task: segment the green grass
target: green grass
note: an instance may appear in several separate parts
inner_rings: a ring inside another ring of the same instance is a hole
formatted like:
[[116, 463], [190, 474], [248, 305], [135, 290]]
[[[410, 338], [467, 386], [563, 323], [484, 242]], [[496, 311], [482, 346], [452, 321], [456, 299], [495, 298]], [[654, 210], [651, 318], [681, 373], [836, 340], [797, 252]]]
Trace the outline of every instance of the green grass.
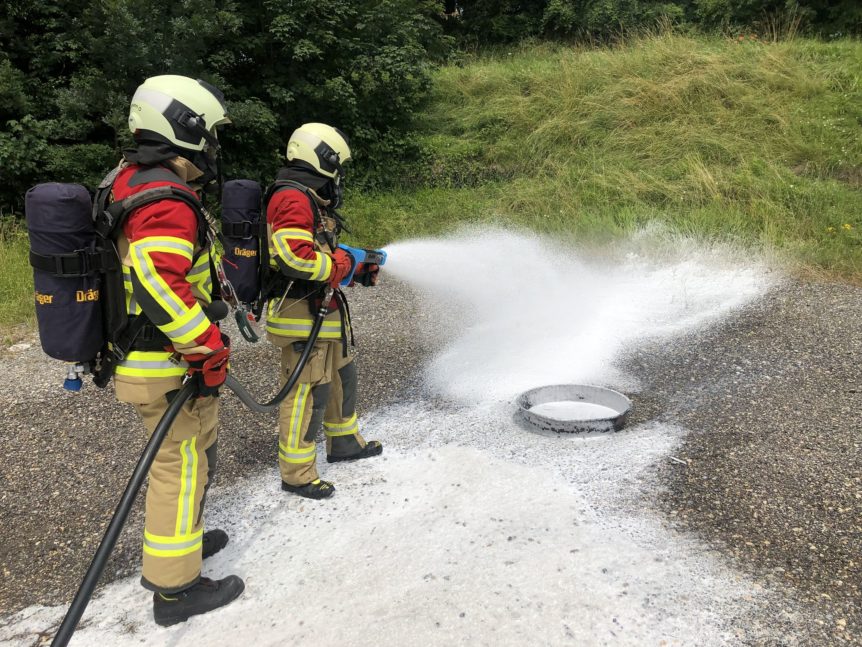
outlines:
[[29, 265], [28, 254], [29, 246], [26, 233], [21, 225], [11, 218], [0, 218], [0, 327], [5, 329], [16, 324], [35, 322], [32, 270]]
[[[593, 240], [611, 240], [658, 220], [673, 231], [771, 248], [804, 267], [858, 283], [862, 277], [862, 42], [847, 40], [827, 43], [800, 39], [774, 43], [664, 34], [636, 40], [613, 48], [581, 49], [539, 44], [439, 69], [430, 102], [419, 118], [419, 137], [426, 155], [420, 164], [397, 168], [399, 192], [348, 196], [347, 214], [355, 242], [377, 246], [407, 236], [440, 234], [466, 222], [514, 225], [550, 234]], [[26, 257], [26, 237], [18, 229], [0, 226], [0, 327], [33, 319], [31, 276]]]
[[771, 247], [803, 265], [857, 282], [862, 276], [859, 233], [862, 219], [862, 45], [855, 40], [826, 43], [804, 40], [770, 43], [666, 34], [641, 39], [612, 49], [577, 49], [542, 45], [444, 68], [438, 72], [433, 99], [421, 119], [421, 136], [428, 156], [411, 174], [426, 187], [404, 193], [362, 196], [347, 211], [359, 239], [376, 245], [412, 233], [433, 234], [464, 220], [512, 223], [542, 231], [603, 239], [620, 235], [657, 219], [681, 232]]

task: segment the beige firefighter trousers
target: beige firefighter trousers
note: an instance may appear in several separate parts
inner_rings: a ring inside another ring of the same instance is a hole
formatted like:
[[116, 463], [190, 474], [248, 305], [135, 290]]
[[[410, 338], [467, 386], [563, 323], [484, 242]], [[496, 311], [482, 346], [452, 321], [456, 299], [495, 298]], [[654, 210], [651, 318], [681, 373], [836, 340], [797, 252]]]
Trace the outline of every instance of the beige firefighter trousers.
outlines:
[[[367, 444], [359, 432], [355, 407], [356, 399], [356, 368], [351, 355], [344, 357], [341, 339], [329, 341], [317, 341], [299, 379], [280, 406], [279, 419], [279, 463], [282, 480], [291, 485], [302, 485], [318, 480], [316, 464], [316, 437], [322, 425], [326, 440], [326, 451], [329, 456], [348, 456], [360, 452]], [[282, 348], [281, 365], [281, 383], [285, 383], [293, 368], [297, 365], [306, 341], [270, 335], [270, 340]]]
[[[148, 589], [164, 593], [174, 593], [195, 584], [200, 577], [202, 557], [203, 513], [206, 493], [216, 466], [218, 397], [190, 399], [182, 408], [159, 450], [149, 472], [149, 483], [146, 496], [142, 583]], [[134, 405], [143, 420], [149, 436], [153, 433], [168, 405], [167, 397], [162, 396], [150, 403]]]

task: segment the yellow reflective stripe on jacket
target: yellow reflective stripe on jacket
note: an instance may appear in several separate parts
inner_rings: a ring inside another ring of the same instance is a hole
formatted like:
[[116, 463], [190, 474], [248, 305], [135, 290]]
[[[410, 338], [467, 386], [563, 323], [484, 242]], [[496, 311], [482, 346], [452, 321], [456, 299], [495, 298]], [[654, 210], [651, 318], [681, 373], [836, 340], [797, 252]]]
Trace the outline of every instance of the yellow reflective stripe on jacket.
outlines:
[[185, 375], [188, 365], [184, 362], [175, 364], [169, 360], [171, 353], [163, 351], [131, 351], [124, 360], [117, 365], [115, 372], [119, 375], [142, 377], [172, 377]]
[[324, 422], [324, 434], [329, 437], [334, 437], [352, 435], [358, 433], [359, 430], [357, 418], [355, 412], [346, 422], [338, 423], [332, 423]]
[[202, 548], [203, 527], [198, 531], [188, 535], [164, 536], [156, 535], [145, 530], [143, 548], [144, 552], [157, 557], [177, 557], [186, 555]]
[[125, 266], [122, 267], [123, 277], [123, 282], [125, 295], [126, 311], [131, 315], [136, 315], [141, 314], [142, 310], [135, 298], [133, 291], [133, 287], [131, 277], [131, 269]]
[[177, 505], [176, 535], [189, 535], [194, 525], [194, 516], [195, 494], [197, 488], [198, 456], [196, 445], [197, 438], [193, 436], [190, 440], [182, 441], [180, 448], [180, 453], [182, 457], [182, 465], [180, 475], [181, 487]]
[[164, 311], [175, 317], [180, 317], [188, 311], [188, 307], [172, 290], [156, 270], [150, 255], [157, 252], [177, 254], [192, 261], [194, 248], [192, 243], [175, 237], [149, 237], [130, 243], [130, 251], [133, 267], [143, 286]]
[[[269, 317], [266, 323], [266, 330], [274, 335], [290, 337], [305, 338], [309, 337], [313, 324], [313, 319], [285, 318]], [[318, 337], [320, 339], [340, 339], [342, 335], [341, 332], [341, 322], [324, 320], [321, 327]]]

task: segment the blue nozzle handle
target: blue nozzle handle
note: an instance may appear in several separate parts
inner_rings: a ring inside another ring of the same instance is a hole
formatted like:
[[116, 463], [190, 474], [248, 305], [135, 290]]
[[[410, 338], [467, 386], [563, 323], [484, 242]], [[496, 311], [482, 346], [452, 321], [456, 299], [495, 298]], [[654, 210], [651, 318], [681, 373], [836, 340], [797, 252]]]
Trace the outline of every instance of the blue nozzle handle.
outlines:
[[349, 286], [352, 280], [356, 269], [360, 263], [375, 264], [381, 266], [385, 264], [387, 257], [387, 253], [383, 250], [376, 250], [351, 247], [340, 243], [337, 247], [349, 253], [353, 260], [350, 272], [340, 283], [341, 286]]

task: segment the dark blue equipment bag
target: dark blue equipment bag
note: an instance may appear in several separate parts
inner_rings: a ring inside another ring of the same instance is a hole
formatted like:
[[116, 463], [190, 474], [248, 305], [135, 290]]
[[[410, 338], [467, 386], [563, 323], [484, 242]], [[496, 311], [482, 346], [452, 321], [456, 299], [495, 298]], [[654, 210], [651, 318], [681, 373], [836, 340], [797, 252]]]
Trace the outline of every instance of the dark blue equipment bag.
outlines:
[[30, 188], [25, 197], [25, 214], [30, 243], [30, 260], [33, 267], [37, 319], [41, 344], [45, 353], [56, 359], [71, 362], [90, 362], [102, 348], [104, 339], [102, 326], [99, 271], [94, 254], [95, 246], [95, 232], [93, 226], [91, 196], [84, 187], [76, 184], [46, 183]]
[[256, 301], [260, 292], [259, 275], [260, 252], [259, 248], [261, 220], [261, 185], [253, 180], [231, 180], [224, 183], [222, 195], [222, 231], [225, 241], [224, 270], [236, 293], [240, 302], [250, 304]]

